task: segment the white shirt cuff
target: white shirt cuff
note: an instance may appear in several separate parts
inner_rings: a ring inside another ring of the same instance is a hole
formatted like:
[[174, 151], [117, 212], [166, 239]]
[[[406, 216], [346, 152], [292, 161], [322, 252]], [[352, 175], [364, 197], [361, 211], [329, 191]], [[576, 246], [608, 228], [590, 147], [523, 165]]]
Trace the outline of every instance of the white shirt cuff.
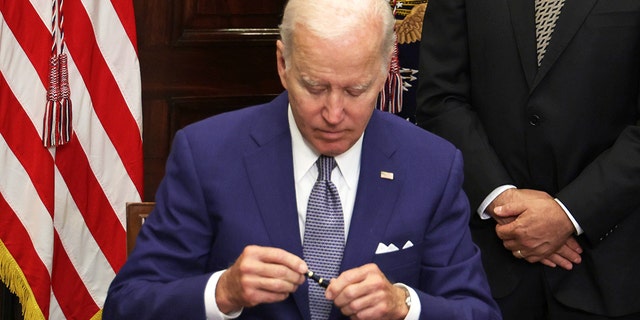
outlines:
[[418, 296], [414, 289], [402, 283], [395, 283], [394, 285], [402, 287], [408, 290], [410, 297], [411, 301], [411, 305], [407, 314], [405, 318], [403, 319], [408, 320], [419, 320], [421, 311], [421, 304]]
[[503, 192], [509, 189], [517, 188], [515, 186], [511, 185], [502, 185], [493, 190], [484, 200], [480, 205], [477, 210], [478, 215], [479, 214], [480, 218], [484, 220], [492, 218], [491, 217], [491, 216], [485, 212], [487, 207]]
[[569, 211], [559, 199], [555, 198], [554, 200], [557, 202], [566, 214], [572, 223], [576, 231], [576, 235], [581, 235], [584, 231]]
[[242, 308], [238, 311], [229, 314], [225, 314], [220, 311], [217, 305], [216, 300], [215, 293], [217, 285], [221, 275], [226, 271], [226, 269], [214, 273], [207, 282], [204, 293], [204, 298], [206, 317], [207, 320], [223, 320], [234, 319], [240, 316], [243, 310]]

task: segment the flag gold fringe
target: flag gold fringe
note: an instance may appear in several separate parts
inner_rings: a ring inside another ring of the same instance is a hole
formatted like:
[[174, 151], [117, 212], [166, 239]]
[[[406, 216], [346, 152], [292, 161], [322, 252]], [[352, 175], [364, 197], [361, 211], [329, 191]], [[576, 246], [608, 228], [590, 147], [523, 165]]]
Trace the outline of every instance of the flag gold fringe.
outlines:
[[93, 320], [101, 320], [102, 318], [102, 309], [101, 309], [90, 319]]
[[44, 315], [37, 303], [32, 290], [29, 285], [23, 272], [7, 248], [2, 240], [0, 240], [0, 279], [9, 289], [12, 293], [18, 296], [22, 309], [22, 313], [25, 320], [45, 319]]

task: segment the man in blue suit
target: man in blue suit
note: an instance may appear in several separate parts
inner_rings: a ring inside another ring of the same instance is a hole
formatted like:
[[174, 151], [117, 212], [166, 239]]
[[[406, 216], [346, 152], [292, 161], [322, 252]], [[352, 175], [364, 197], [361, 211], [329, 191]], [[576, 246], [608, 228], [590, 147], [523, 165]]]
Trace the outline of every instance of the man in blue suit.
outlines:
[[135, 250], [110, 287], [102, 318], [107, 319], [224, 319], [236, 317], [247, 319], [311, 319], [309, 287], [319, 284], [305, 280], [309, 260], [303, 252], [307, 201], [319, 171], [314, 164], [320, 155], [333, 157], [338, 165], [331, 178], [337, 188], [344, 215], [345, 242], [338, 276], [331, 280], [322, 299], [333, 302], [328, 319], [500, 319], [498, 308], [490, 295], [478, 248], [473, 244], [468, 227], [469, 204], [461, 188], [463, 179], [461, 154], [451, 144], [391, 114], [374, 111], [377, 96], [384, 84], [394, 42], [393, 17], [386, 1], [290, 0], [286, 7], [277, 44], [278, 73], [286, 92], [269, 103], [217, 116], [191, 125], [176, 134], [166, 173], [157, 194], [155, 209], [141, 229]]

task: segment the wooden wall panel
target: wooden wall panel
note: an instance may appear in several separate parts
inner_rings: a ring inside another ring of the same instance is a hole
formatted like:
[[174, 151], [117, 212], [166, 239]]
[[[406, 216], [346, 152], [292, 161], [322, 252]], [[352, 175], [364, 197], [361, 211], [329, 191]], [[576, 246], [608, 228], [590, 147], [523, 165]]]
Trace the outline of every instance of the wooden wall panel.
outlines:
[[185, 20], [191, 22], [185, 24], [196, 28], [203, 29], [248, 28], [274, 28], [279, 22], [285, 1], [281, 0], [225, 0], [186, 0], [176, 4], [180, 7], [184, 8], [183, 13]]
[[164, 166], [175, 131], [192, 122], [220, 113], [267, 101], [282, 91], [276, 68], [275, 42], [279, 36], [277, 28], [285, 0], [134, 0], [142, 81], [143, 122], [145, 189], [143, 200], [154, 201], [157, 187], [164, 173]]
[[275, 98], [275, 95], [265, 95], [237, 96], [231, 97], [201, 97], [179, 98], [173, 99], [170, 104], [170, 111], [169, 111], [171, 122], [169, 125], [170, 138], [171, 140], [176, 131], [193, 122], [209, 116], [238, 109], [247, 106], [265, 103]]

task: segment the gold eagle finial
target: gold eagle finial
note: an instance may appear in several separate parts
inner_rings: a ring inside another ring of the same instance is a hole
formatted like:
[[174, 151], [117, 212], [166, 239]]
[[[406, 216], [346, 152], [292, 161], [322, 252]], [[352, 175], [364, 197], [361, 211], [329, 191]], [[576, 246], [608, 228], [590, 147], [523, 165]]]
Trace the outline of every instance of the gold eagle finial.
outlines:
[[[406, 0], [404, 1], [397, 1], [395, 13], [398, 15], [404, 16], [404, 18], [400, 20], [396, 20], [395, 29], [398, 40], [398, 44], [407, 44], [422, 40], [421, 39], [422, 24], [428, 1], [426, 0]], [[414, 6], [410, 9], [406, 8], [405, 7]]]

